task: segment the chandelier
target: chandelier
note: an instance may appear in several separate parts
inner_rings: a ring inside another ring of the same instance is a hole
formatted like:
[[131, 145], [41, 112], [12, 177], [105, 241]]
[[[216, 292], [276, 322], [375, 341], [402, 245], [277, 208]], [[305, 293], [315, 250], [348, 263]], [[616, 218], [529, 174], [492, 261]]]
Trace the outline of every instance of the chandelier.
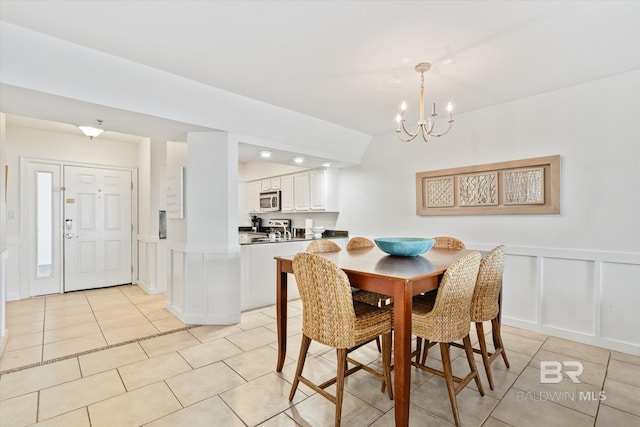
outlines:
[[453, 122], [452, 115], [453, 106], [449, 102], [447, 106], [448, 116], [448, 128], [442, 133], [434, 133], [435, 122], [437, 115], [434, 102], [432, 105], [432, 113], [425, 121], [424, 109], [425, 111], [424, 98], [424, 73], [432, 68], [430, 63], [420, 63], [415, 66], [415, 71], [421, 73], [420, 104], [420, 109], [419, 120], [417, 123], [417, 130], [413, 133], [409, 132], [405, 126], [404, 112], [406, 111], [406, 102], [403, 101], [400, 108], [400, 112], [396, 117], [397, 126], [395, 131], [400, 139], [405, 142], [409, 142], [416, 138], [420, 133], [426, 143], [430, 136], [437, 137], [441, 137], [450, 131]]

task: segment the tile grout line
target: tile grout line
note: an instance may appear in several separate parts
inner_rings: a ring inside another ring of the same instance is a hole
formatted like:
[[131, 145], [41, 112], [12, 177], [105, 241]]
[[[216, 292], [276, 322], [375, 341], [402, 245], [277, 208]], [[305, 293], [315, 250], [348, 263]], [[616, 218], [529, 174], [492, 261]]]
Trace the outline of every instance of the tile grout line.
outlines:
[[51, 359], [44, 361], [0, 371], [0, 375], [8, 374], [20, 371], [53, 363], [81, 356], [88, 354], [121, 346], [133, 343], [144, 341], [162, 336], [184, 331], [201, 326], [202, 325], [189, 325], [182, 328], [169, 331], [162, 332], [144, 337], [131, 339], [120, 343], [116, 343], [98, 348], [88, 350]]

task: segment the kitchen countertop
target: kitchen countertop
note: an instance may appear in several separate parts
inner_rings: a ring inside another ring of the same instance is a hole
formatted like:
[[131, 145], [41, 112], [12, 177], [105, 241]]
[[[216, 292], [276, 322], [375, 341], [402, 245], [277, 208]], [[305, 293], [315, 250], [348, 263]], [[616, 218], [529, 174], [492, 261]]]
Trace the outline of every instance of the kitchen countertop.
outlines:
[[[268, 234], [261, 232], [247, 232], [243, 230], [239, 230], [239, 245], [249, 245], [258, 244], [281, 243], [301, 241], [306, 241], [319, 240], [312, 237], [294, 237], [289, 240], [278, 240], [274, 242], [268, 240]], [[323, 234], [323, 238], [327, 239], [336, 238], [348, 238], [348, 232], [335, 230], [326, 230]]]
[[[239, 237], [239, 241], [240, 245], [266, 244], [294, 242], [299, 241], [307, 241], [318, 240], [320, 239], [308, 238], [302, 238], [296, 237], [289, 240], [279, 240], [272, 242], [267, 239], [263, 240], [261, 239], [256, 241], [251, 238], [247, 238]], [[339, 238], [343, 238], [347, 236], [334, 236], [332, 237], [322, 237], [328, 239]]]

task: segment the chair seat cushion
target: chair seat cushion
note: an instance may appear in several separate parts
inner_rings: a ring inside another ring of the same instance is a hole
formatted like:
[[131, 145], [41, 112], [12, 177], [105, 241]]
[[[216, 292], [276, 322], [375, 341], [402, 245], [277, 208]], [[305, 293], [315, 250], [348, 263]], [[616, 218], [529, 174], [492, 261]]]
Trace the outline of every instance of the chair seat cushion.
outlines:
[[426, 315], [431, 312], [434, 306], [437, 295], [437, 290], [433, 290], [424, 294], [419, 295], [413, 298], [412, 303], [412, 313], [419, 315]]
[[373, 292], [356, 289], [352, 289], [352, 296], [354, 300], [372, 305], [377, 306], [381, 300], [384, 301], [388, 300], [390, 297], [386, 295]]
[[354, 310], [356, 315], [355, 324], [355, 345], [359, 344], [372, 339], [380, 335], [391, 331], [392, 321], [391, 312], [385, 308], [380, 308], [370, 304], [354, 301]]

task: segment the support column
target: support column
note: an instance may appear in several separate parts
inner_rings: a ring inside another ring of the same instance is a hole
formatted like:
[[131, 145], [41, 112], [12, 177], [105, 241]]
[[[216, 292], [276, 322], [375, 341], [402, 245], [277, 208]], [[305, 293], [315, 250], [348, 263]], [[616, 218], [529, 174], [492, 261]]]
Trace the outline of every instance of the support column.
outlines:
[[165, 199], [166, 183], [165, 176], [167, 152], [167, 142], [162, 140], [153, 140], [147, 139], [139, 143], [138, 186], [138, 201], [138, 271], [136, 283], [149, 294], [161, 293], [166, 291], [166, 247], [164, 241], [159, 239], [159, 211], [165, 208]]
[[187, 324], [232, 324], [240, 321], [240, 247], [237, 242], [237, 149], [237, 142], [229, 140], [228, 134], [224, 132], [188, 133], [185, 155], [168, 156], [167, 175], [180, 166], [176, 160], [182, 157], [185, 166], [184, 189], [184, 218], [169, 219], [167, 245], [169, 249], [169, 266], [167, 299], [168, 309]]

